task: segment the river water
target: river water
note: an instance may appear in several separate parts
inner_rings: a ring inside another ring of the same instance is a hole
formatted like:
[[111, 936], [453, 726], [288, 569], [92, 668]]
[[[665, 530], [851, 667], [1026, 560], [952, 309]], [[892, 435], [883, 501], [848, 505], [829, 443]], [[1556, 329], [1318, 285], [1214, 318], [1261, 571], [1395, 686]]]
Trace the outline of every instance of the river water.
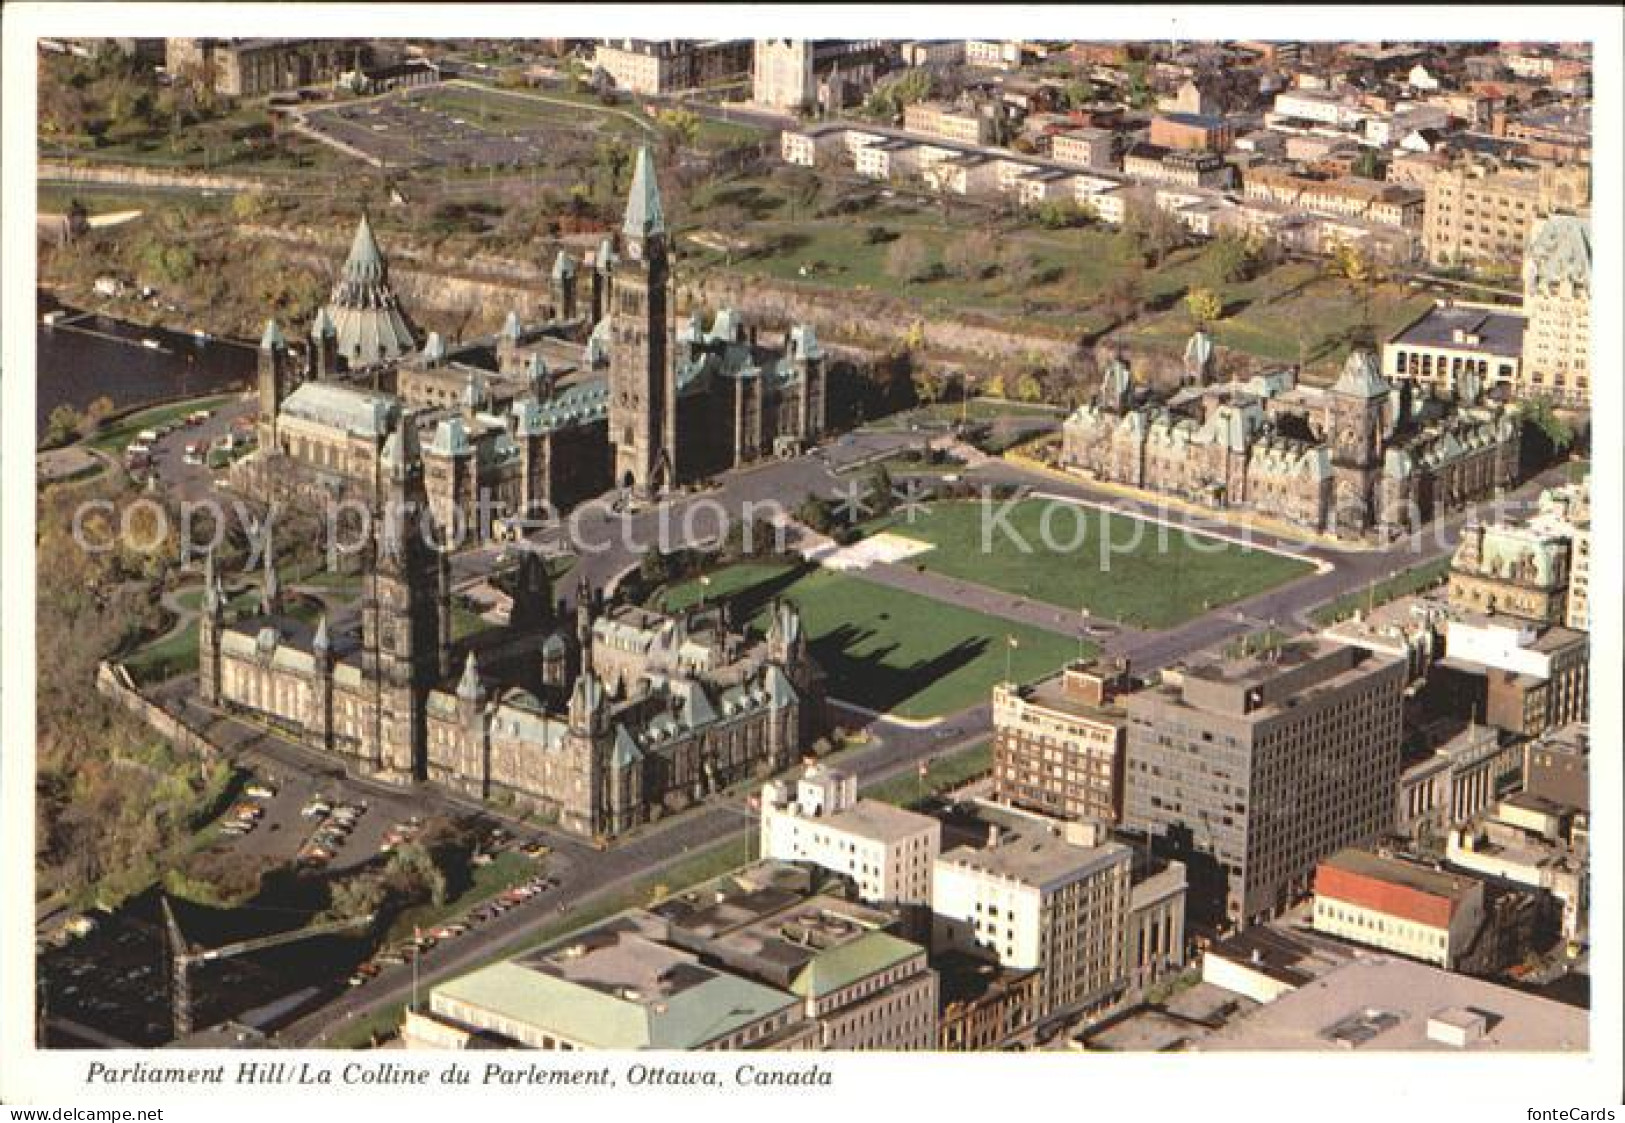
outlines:
[[[37, 428], [42, 433], [51, 410], [65, 403], [81, 410], [98, 397], [107, 396], [118, 409], [158, 400], [207, 394], [233, 388], [246, 388], [252, 381], [256, 365], [256, 350], [252, 344], [225, 340], [200, 340], [187, 333], [141, 327], [73, 309], [64, 309], [67, 323], [48, 328], [36, 315], [37, 371]], [[39, 314], [57, 306], [42, 298], [39, 304]], [[142, 344], [149, 339], [158, 343], [156, 349]]]

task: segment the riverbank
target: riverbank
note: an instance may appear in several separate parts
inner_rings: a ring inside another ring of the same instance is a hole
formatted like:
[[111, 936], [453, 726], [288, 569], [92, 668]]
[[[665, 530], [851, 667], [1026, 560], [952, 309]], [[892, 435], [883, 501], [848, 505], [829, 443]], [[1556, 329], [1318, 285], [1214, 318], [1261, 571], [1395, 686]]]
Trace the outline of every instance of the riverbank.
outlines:
[[52, 410], [64, 405], [82, 411], [99, 398], [109, 399], [116, 411], [125, 412], [162, 402], [242, 390], [250, 386], [257, 359], [253, 345], [245, 340], [200, 337], [183, 331], [149, 327], [74, 307], [59, 305], [49, 293], [40, 290], [37, 313], [58, 309], [64, 313], [61, 322], [49, 327], [36, 318], [36, 432], [43, 433]]

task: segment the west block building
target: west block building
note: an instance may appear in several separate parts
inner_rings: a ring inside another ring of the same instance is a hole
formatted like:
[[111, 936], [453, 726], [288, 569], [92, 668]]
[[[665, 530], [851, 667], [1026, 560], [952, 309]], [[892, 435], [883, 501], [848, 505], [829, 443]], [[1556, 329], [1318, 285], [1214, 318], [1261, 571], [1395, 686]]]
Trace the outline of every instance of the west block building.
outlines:
[[1275, 915], [1309, 892], [1316, 863], [1344, 846], [1371, 844], [1392, 827], [1400, 756], [1402, 695], [1408, 676], [1401, 660], [1319, 640], [1295, 640], [1256, 657], [1204, 661], [1164, 673], [1162, 683], [1124, 698], [1129, 717], [1125, 827], [1148, 834], [1186, 863], [1191, 889], [1193, 917], [1211, 926], [1244, 927]]
[[537, 554], [524, 554], [508, 627], [453, 641], [449, 558], [425, 497], [423, 462], [411, 424], [403, 419], [379, 458], [386, 476], [363, 568], [359, 637], [332, 633], [324, 616], [313, 629], [284, 614], [275, 571], [268, 566], [259, 611], [231, 618], [210, 557], [199, 631], [199, 695], [205, 704], [255, 716], [356, 774], [403, 786], [426, 782], [478, 799], [506, 798], [580, 834], [609, 836], [767, 769], [788, 768], [822, 722], [822, 678], [808, 655], [799, 616], [787, 603], [774, 608], [768, 634], [758, 642], [727, 628], [718, 608], [663, 617], [628, 606], [599, 613], [585, 584], [577, 592], [574, 628], [560, 619]]

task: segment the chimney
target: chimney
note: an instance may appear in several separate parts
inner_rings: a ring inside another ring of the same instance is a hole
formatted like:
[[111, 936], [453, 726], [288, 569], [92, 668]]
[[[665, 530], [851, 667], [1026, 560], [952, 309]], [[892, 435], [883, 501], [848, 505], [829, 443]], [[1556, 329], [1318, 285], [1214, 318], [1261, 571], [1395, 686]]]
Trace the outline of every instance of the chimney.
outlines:
[[988, 827], [987, 844], [988, 849], [996, 848], [1000, 845], [1002, 838], [1000, 827], [996, 824], [990, 823]]

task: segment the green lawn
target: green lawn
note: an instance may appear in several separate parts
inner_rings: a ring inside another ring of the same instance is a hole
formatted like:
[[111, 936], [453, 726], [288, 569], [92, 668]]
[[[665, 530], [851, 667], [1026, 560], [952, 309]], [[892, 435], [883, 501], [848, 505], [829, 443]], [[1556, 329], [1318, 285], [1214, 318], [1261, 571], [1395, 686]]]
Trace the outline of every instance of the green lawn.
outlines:
[[992, 766], [992, 744], [986, 741], [930, 761], [923, 779], [913, 767], [901, 774], [865, 787], [860, 794], [864, 797], [905, 807], [914, 807], [925, 802], [927, 797], [958, 787], [972, 778], [987, 772]]
[[143, 685], [163, 681], [184, 674], [195, 672], [198, 667], [198, 626], [195, 616], [184, 628], [137, 651], [123, 662], [125, 667], [137, 683]]
[[[1076, 611], [1085, 606], [1091, 615], [1145, 628], [1169, 628], [1215, 607], [1257, 594], [1313, 570], [1309, 563], [1118, 515], [1049, 500], [1029, 499], [1015, 504], [1001, 523], [995, 521], [1001, 502], [953, 501], [934, 504], [911, 523], [897, 514], [870, 525], [931, 543], [935, 548], [907, 560], [927, 570]], [[990, 550], [983, 552], [985, 526]]]
[[[1046, 677], [1080, 654], [1077, 640], [872, 583], [859, 577], [780, 563], [743, 563], [715, 572], [704, 591], [708, 599], [732, 598], [736, 617], [764, 628], [766, 610], [774, 596], [785, 596], [800, 607], [813, 654], [828, 675], [828, 693], [834, 698], [911, 719], [941, 716], [987, 700], [992, 686], [1004, 677], [1007, 655], [1012, 676], [1021, 682]], [[665, 603], [674, 608], [694, 602], [702, 590], [697, 580], [672, 587]], [[1006, 643], [1010, 635], [1018, 642], [1013, 650]]]
[[102, 428], [89, 442], [89, 447], [110, 454], [119, 455], [140, 431], [178, 420], [199, 409], [216, 409], [236, 399], [236, 395], [217, 395], [204, 397], [138, 411]]

